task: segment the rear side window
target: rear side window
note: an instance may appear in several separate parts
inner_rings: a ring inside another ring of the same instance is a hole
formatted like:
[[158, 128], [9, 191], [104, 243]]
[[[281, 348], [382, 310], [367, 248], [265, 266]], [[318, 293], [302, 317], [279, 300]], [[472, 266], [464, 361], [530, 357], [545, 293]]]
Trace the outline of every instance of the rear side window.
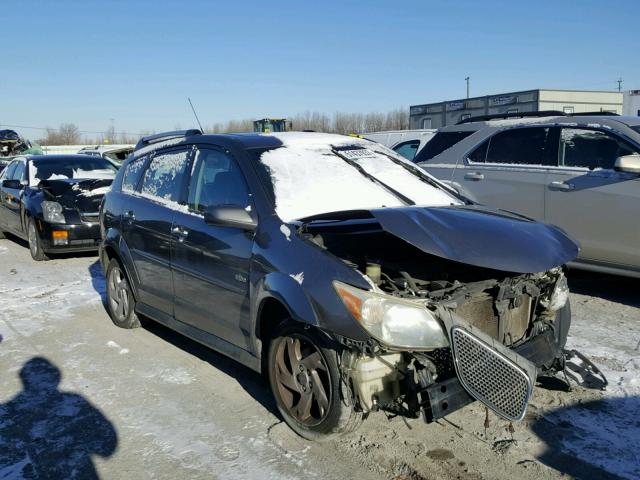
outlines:
[[418, 149], [420, 144], [420, 140], [412, 140], [405, 142], [401, 143], [393, 148], [394, 151], [405, 158], [409, 160], [413, 160], [416, 155]]
[[148, 157], [147, 156], [143, 156], [131, 162], [126, 168], [123, 179], [122, 187], [122, 191], [127, 192], [131, 192], [135, 191], [137, 185], [138, 185], [142, 172], [144, 166]]
[[141, 192], [143, 194], [165, 200], [178, 201], [182, 184], [183, 177], [188, 160], [189, 150], [181, 150], [164, 153], [161, 153], [153, 157], [144, 175]]
[[455, 145], [475, 132], [476, 131], [460, 131], [458, 132], [438, 132], [425, 146], [418, 154], [415, 158], [415, 162], [421, 162], [429, 160]]
[[11, 180], [12, 179], [21, 181], [25, 179], [26, 167], [25, 163], [21, 161], [19, 162], [18, 162], [16, 167], [12, 174]]
[[601, 131], [575, 128], [563, 128], [560, 135], [559, 165], [573, 167], [613, 169], [616, 159], [621, 156], [639, 153], [638, 150], [622, 140]]
[[540, 165], [544, 164], [544, 152], [550, 130], [549, 128], [544, 128], [535, 127], [531, 128], [526, 128], [512, 129], [500, 132], [491, 137], [469, 155], [469, 160], [473, 162], [482, 163], [517, 164]]
[[13, 174], [17, 166], [17, 162], [14, 161], [8, 165], [5, 171], [3, 172], [6, 179], [9, 180], [13, 179]]
[[212, 149], [202, 149], [197, 152], [189, 187], [188, 200], [189, 209], [204, 213], [207, 207], [230, 205], [244, 207], [249, 206], [249, 195], [243, 175], [233, 158], [224, 152]]

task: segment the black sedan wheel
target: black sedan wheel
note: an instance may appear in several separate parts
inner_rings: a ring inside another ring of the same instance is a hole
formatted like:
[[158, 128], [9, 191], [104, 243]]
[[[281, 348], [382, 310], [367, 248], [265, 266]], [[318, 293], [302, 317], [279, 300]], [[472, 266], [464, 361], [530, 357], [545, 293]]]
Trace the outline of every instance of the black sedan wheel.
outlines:
[[42, 244], [36, 226], [34, 219], [29, 219], [27, 226], [28, 241], [29, 245], [30, 253], [32, 257], [35, 261], [41, 261], [48, 260], [48, 256], [44, 252], [42, 248]]
[[127, 275], [116, 258], [110, 260], [107, 269], [106, 277], [107, 287], [107, 306], [109, 314], [114, 324], [122, 328], [136, 328], [141, 325], [140, 321], [134, 310], [135, 305], [135, 301]]
[[337, 355], [334, 350], [323, 347], [314, 332], [294, 325], [283, 328], [277, 332], [270, 345], [268, 361], [270, 384], [280, 412], [289, 426], [300, 435], [309, 440], [322, 441], [343, 433], [355, 430], [361, 422], [363, 415], [355, 411], [342, 383], [337, 363]]

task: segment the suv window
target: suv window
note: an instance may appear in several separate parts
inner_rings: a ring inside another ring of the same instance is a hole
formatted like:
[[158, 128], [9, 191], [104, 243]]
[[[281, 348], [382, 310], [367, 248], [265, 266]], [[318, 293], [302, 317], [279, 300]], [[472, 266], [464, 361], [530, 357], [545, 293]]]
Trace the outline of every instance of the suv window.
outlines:
[[3, 173], [5, 174], [4, 178], [8, 180], [14, 179], [13, 178], [13, 174], [17, 166], [18, 161], [14, 161], [8, 165]]
[[562, 128], [560, 139], [559, 158], [559, 165], [564, 166], [577, 167], [613, 169], [616, 159], [621, 156], [640, 152], [624, 141], [602, 131], [576, 128]]
[[141, 189], [141, 193], [166, 200], [177, 201], [180, 193], [183, 177], [187, 163], [189, 154], [189, 150], [182, 150], [165, 153], [161, 153], [153, 157], [144, 175], [143, 181]]
[[490, 138], [471, 153], [468, 157], [470, 161], [482, 163], [520, 164], [539, 165], [543, 164], [544, 150], [550, 130], [550, 128], [532, 127], [534, 128], [517, 128], [499, 132]]
[[403, 142], [393, 148], [394, 151], [401, 155], [405, 158], [409, 160], [413, 160], [416, 155], [418, 149], [420, 144], [420, 140], [413, 140], [409, 141]]
[[18, 161], [15, 169], [12, 173], [12, 177], [11, 175], [10, 179], [17, 180], [21, 181], [24, 180], [26, 168], [25, 162], [21, 161]]
[[214, 206], [231, 205], [245, 207], [249, 205], [249, 195], [243, 175], [234, 159], [224, 152], [212, 149], [203, 149], [197, 151], [189, 186], [188, 205], [191, 210], [202, 212], [208, 207]]
[[142, 170], [148, 158], [147, 156], [143, 156], [131, 162], [126, 168], [122, 184], [122, 191], [127, 192], [134, 192], [139, 182], [141, 176]]
[[457, 132], [438, 132], [425, 146], [418, 154], [415, 158], [415, 162], [423, 162], [429, 160], [443, 152], [469, 136], [476, 131], [459, 131]]

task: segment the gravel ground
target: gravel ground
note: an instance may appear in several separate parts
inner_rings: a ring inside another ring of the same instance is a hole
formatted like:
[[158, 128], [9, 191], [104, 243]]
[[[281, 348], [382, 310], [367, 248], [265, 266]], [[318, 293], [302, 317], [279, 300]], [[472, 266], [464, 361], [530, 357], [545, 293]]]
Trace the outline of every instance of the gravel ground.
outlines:
[[574, 320], [570, 345], [591, 357], [607, 375], [611, 386], [604, 392], [575, 385], [568, 393], [560, 381], [548, 381], [538, 386], [525, 420], [512, 426], [490, 413], [485, 429], [485, 409], [476, 403], [432, 425], [374, 414], [356, 433], [333, 442], [313, 444], [296, 437], [278, 418], [268, 387], [257, 374], [155, 323], [130, 332], [113, 327], [102, 305], [104, 282], [96, 256], [78, 255], [42, 263], [33, 262], [22, 241], [0, 240], [0, 467], [0, 479], [39, 478], [181, 478], [268, 478], [471, 479], [640, 478], [640, 458], [634, 446], [640, 445], [640, 304], [639, 281], [579, 272], [569, 272]]

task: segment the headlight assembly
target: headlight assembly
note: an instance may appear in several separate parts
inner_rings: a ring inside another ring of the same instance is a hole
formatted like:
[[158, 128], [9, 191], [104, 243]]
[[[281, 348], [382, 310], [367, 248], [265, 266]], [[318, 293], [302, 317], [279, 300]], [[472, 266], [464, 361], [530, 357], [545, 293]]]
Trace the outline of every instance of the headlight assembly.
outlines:
[[421, 349], [435, 349], [449, 346], [449, 342], [445, 332], [440, 323], [425, 306], [413, 302], [388, 295], [360, 289], [334, 280], [334, 288], [349, 312], [372, 336], [388, 346]]
[[43, 216], [45, 221], [49, 223], [59, 223], [57, 224], [65, 223], [65, 218], [63, 214], [63, 207], [59, 203], [52, 201], [43, 201], [41, 205], [42, 205]]

